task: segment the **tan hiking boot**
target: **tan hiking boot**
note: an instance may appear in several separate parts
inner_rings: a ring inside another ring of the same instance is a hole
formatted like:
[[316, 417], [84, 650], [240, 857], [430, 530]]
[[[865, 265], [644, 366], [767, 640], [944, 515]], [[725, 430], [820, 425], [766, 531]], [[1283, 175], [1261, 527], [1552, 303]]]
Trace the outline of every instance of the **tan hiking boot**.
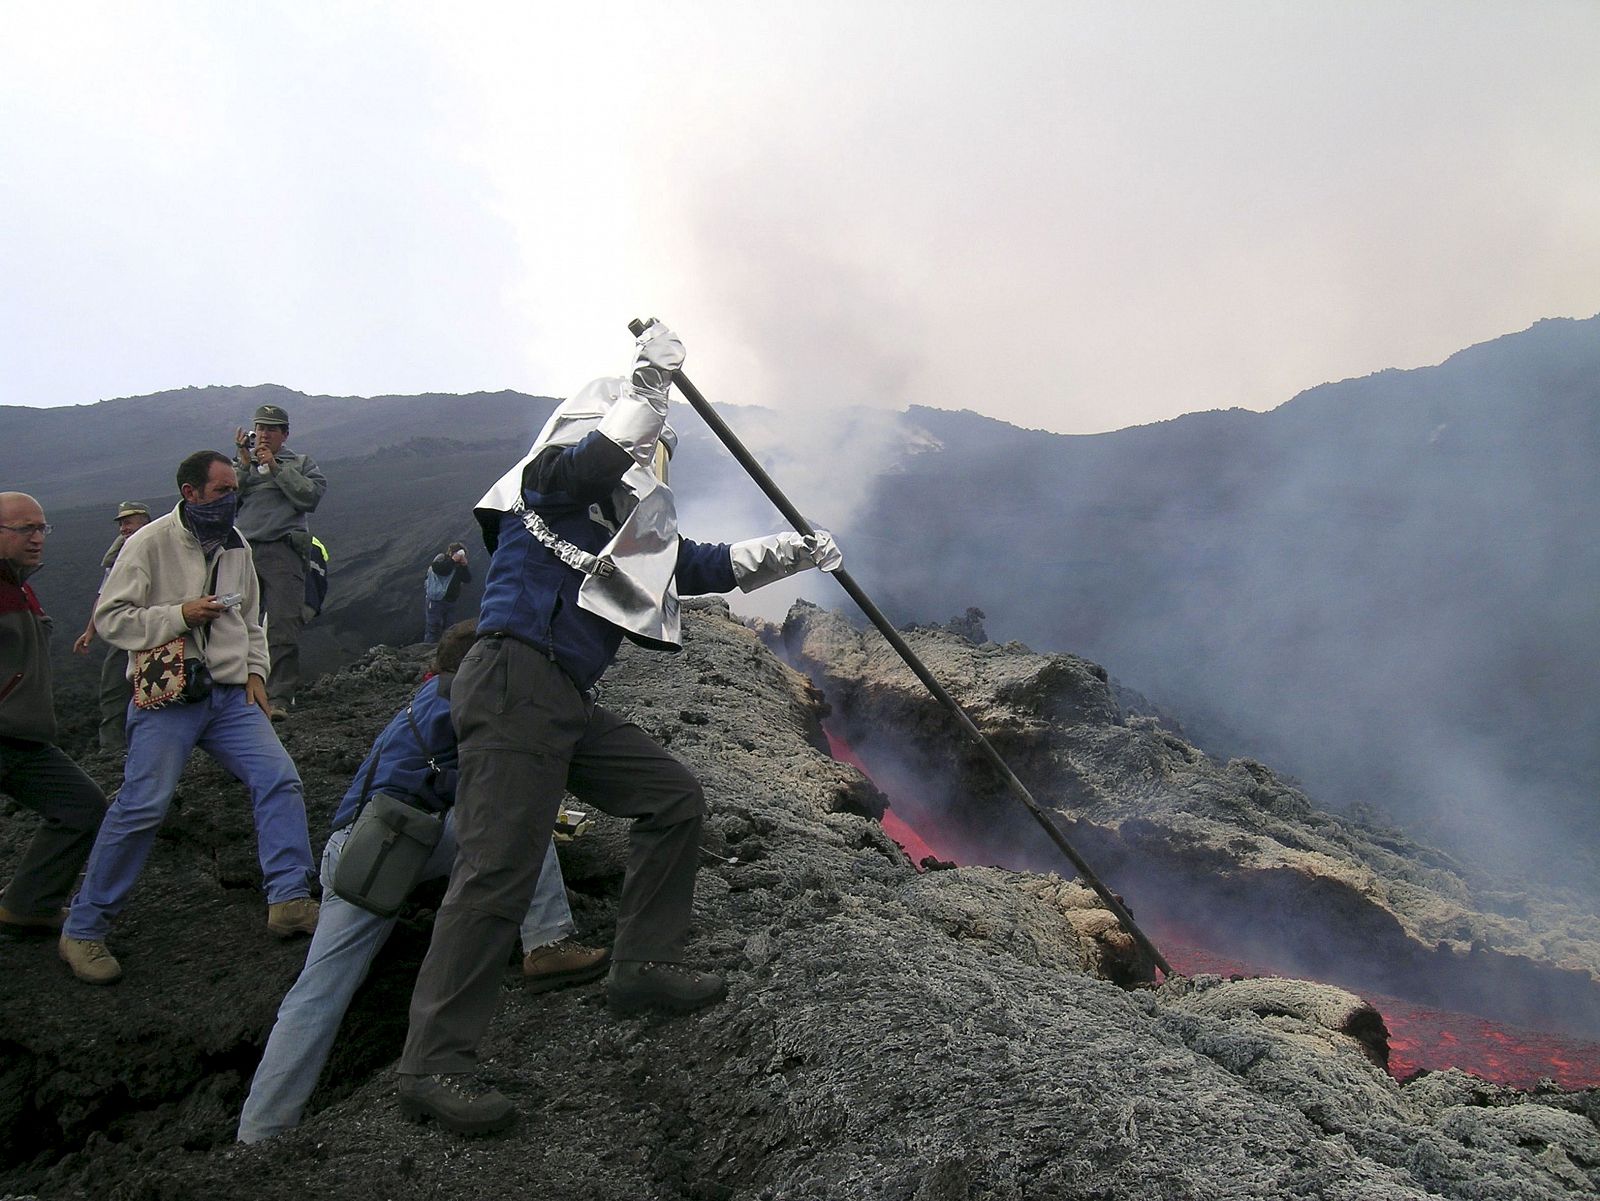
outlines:
[[593, 819], [584, 812], [564, 807], [559, 808], [552, 836], [557, 843], [569, 842], [587, 833], [594, 825]]
[[607, 969], [610, 958], [610, 948], [591, 948], [563, 939], [554, 943], [532, 949], [525, 956], [522, 969], [525, 988], [531, 993], [540, 993], [583, 983], [599, 978]]
[[60, 957], [70, 968], [75, 976], [82, 981], [98, 985], [108, 985], [117, 982], [122, 977], [122, 968], [103, 941], [75, 939], [63, 934], [58, 943]]
[[281, 723], [287, 721], [289, 717], [288, 711], [278, 706], [269, 704], [268, 715], [270, 720], [274, 723]]
[[307, 897], [301, 897], [268, 905], [267, 927], [271, 933], [281, 938], [287, 938], [300, 934], [311, 935], [315, 931], [320, 910], [319, 903]]

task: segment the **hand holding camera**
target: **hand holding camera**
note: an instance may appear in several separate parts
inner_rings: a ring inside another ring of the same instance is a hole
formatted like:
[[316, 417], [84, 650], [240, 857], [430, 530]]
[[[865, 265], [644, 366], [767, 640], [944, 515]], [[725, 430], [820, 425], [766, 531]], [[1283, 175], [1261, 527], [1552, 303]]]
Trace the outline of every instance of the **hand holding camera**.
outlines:
[[208, 625], [226, 612], [237, 607], [242, 601], [242, 594], [232, 593], [222, 597], [214, 595], [202, 596], [186, 602], [182, 606], [182, 616], [187, 626], [192, 629], [200, 625]]
[[273, 454], [260, 440], [255, 430], [247, 430], [243, 427], [236, 427], [236, 445], [238, 452], [238, 460], [241, 466], [253, 463], [257, 473], [268, 474], [275, 460]]

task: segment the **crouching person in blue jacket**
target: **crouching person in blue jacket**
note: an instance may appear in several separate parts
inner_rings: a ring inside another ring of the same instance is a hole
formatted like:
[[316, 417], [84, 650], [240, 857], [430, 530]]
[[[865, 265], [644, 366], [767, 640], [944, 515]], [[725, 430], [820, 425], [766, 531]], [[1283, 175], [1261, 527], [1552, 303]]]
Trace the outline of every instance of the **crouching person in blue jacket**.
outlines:
[[[353, 996], [396, 922], [354, 905], [332, 891], [344, 847], [365, 799], [376, 792], [416, 798], [432, 809], [454, 802], [456, 746], [449, 705], [455, 670], [476, 636], [473, 621], [450, 627], [435, 653], [436, 672], [378, 737], [335, 815], [334, 828], [323, 854], [321, 875], [324, 891], [321, 913], [301, 975], [283, 1000], [243, 1110], [237, 1135], [239, 1142], [256, 1143], [297, 1126], [329, 1056], [338, 1029]], [[520, 925], [524, 984], [530, 991], [541, 992], [595, 980], [606, 970], [610, 950], [580, 946], [567, 940], [575, 930], [553, 841], [548, 843], [543, 857], [538, 888]], [[443, 835], [421, 873], [421, 880], [448, 877], [457, 849], [451, 813], [446, 815]]]

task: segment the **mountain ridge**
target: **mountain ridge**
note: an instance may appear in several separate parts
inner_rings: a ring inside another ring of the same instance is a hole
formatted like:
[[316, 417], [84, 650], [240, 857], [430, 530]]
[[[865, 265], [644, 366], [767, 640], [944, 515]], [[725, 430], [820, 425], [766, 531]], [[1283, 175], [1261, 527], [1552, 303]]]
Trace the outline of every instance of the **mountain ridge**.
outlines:
[[[1600, 727], [1600, 502], [1600, 318], [1553, 318], [1459, 351], [1441, 363], [1316, 385], [1267, 412], [1223, 408], [1091, 436], [1022, 429], [969, 410], [837, 411], [824, 418], [728, 406], [722, 411], [804, 512], [839, 535], [852, 571], [897, 623], [933, 621], [975, 605], [1000, 636], [1089, 657], [1182, 718], [1196, 740], [1220, 756], [1247, 755], [1294, 774], [1326, 802], [1377, 804], [1432, 840], [1496, 855], [1510, 842], [1524, 866], [1547, 863], [1582, 880], [1600, 840], [1583, 818], [1600, 785], [1600, 749], [1586, 732]], [[334, 550], [330, 606], [306, 644], [312, 670], [333, 667], [377, 642], [405, 643], [419, 631], [421, 566], [449, 539], [479, 546], [469, 506], [525, 447], [555, 401], [514, 391], [367, 398], [305, 396], [277, 385], [178, 389], [65, 410], [0, 409], [0, 446], [28, 446], [25, 462], [6, 454], [6, 486], [35, 491], [58, 527], [38, 589], [66, 627], [82, 625], [109, 533], [108, 506], [127, 496], [172, 504], [170, 473], [180, 454], [209, 440], [223, 446], [263, 396], [291, 410], [293, 446], [314, 456], [331, 477], [330, 493], [312, 524]], [[675, 407], [682, 442], [673, 472], [686, 532], [734, 540], [780, 527], [770, 507], [695, 417]], [[60, 640], [55, 651], [63, 679], [82, 672]], [[802, 595], [830, 598], [825, 581], [806, 581]], [[84, 447], [119, 450], [84, 460]]]

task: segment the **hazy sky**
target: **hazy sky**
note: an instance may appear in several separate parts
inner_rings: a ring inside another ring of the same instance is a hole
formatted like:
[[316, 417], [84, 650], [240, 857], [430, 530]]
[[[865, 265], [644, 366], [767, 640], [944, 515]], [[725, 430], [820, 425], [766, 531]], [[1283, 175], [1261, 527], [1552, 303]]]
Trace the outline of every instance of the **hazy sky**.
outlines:
[[510, 388], [559, 395], [624, 366], [627, 318], [658, 313], [684, 335], [691, 375], [713, 401], [793, 408], [826, 402], [963, 407], [1067, 433], [1105, 430], [1211, 407], [1273, 407], [1305, 387], [1390, 366], [1418, 366], [1545, 317], [1600, 312], [1600, 2], [988, 3], [394, 3], [89, 3], [0, 1], [0, 404], [64, 405], [194, 384], [276, 382], [309, 392], [369, 394]]

